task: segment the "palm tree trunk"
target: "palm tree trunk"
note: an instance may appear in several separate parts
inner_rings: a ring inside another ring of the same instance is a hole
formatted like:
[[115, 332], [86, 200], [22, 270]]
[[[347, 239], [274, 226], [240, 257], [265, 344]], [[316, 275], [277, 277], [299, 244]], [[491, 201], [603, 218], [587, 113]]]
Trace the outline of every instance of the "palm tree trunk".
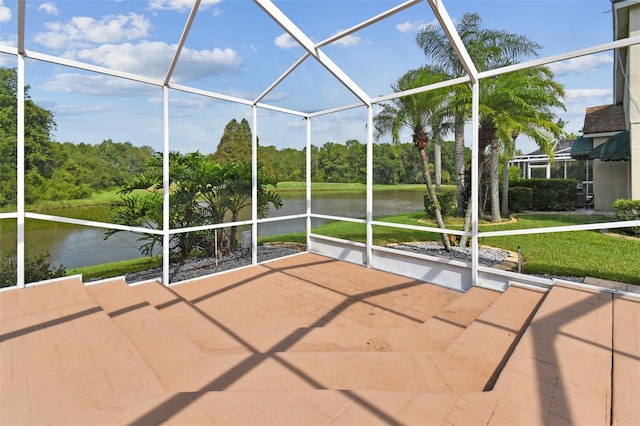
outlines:
[[484, 199], [485, 181], [483, 178], [484, 173], [485, 155], [483, 151], [480, 151], [478, 156], [479, 160], [478, 165], [478, 178], [479, 182], [478, 187], [478, 204], [476, 207], [478, 210], [478, 216], [481, 220], [484, 216], [484, 205], [485, 207]]
[[434, 161], [435, 183], [435, 187], [436, 191], [441, 191], [442, 179], [442, 171], [441, 162], [442, 154], [441, 149], [442, 149], [440, 141], [434, 141]]
[[486, 192], [489, 189], [486, 184], [485, 167], [489, 166], [489, 172], [491, 169], [491, 165], [486, 165], [487, 159], [486, 149], [491, 146], [496, 134], [495, 124], [490, 117], [481, 117], [479, 131], [478, 165], [478, 177], [479, 181], [478, 185], [479, 189], [478, 194], [478, 203], [477, 207], [478, 211], [478, 217], [483, 219], [485, 210]]
[[508, 201], [509, 179], [509, 164], [510, 160], [508, 155], [504, 152], [503, 163], [502, 187], [501, 212], [503, 216], [508, 216], [509, 212]]
[[455, 130], [454, 128], [455, 148], [455, 162], [456, 184], [457, 208], [457, 215], [461, 217], [464, 213], [465, 195], [465, 175], [464, 171], [465, 167], [464, 150], [464, 121], [460, 119], [456, 119]]
[[491, 222], [501, 222], [499, 192], [499, 145], [498, 141], [495, 137], [491, 142], [490, 163], [490, 177], [491, 199]]
[[[436, 222], [439, 228], [444, 229], [445, 227], [441, 212], [441, 208], [428, 171], [428, 160], [426, 152], [424, 148], [419, 148], [419, 150], [422, 161], [423, 176], [425, 180], [428, 194], [432, 201], [435, 209]], [[441, 233], [443, 245], [446, 251], [451, 251], [451, 247], [449, 239], [447, 233]]]
[[[236, 252], [237, 248], [237, 226], [232, 226], [230, 230], [229, 237], [229, 244], [228, 246], [231, 253], [233, 254]], [[238, 221], [239, 214], [238, 211], [232, 211], [232, 216], [231, 221], [234, 222]]]
[[[463, 224], [463, 231], [468, 233], [471, 228], [472, 211], [473, 205], [471, 198], [468, 203]], [[468, 235], [461, 235], [459, 242], [459, 247], [466, 247], [468, 243], [468, 239], [469, 239]]]

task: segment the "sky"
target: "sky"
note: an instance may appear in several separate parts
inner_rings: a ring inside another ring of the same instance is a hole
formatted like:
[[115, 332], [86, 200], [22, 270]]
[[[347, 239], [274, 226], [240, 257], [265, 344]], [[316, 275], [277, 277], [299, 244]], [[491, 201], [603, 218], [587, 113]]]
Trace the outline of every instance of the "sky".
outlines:
[[[28, 53], [50, 55], [163, 81], [192, 7], [193, 0], [88, 0], [26, 1], [25, 47]], [[303, 56], [305, 50], [251, 0], [202, 0], [170, 82], [248, 100], [255, 100]], [[160, 87], [32, 59], [25, 60], [25, 78], [32, 100], [53, 113], [57, 124], [53, 137], [60, 142], [97, 144], [106, 139], [163, 149], [162, 91]], [[545, 57], [610, 42], [614, 36], [610, 0], [440, 0], [455, 24], [467, 11], [480, 14], [482, 27], [524, 35], [541, 46], [537, 57]], [[422, 2], [322, 48], [322, 52], [368, 95], [374, 97], [392, 93], [391, 85], [404, 73], [428, 62], [414, 39], [422, 27], [437, 23], [427, 2]], [[214, 152], [226, 125], [231, 119], [252, 121], [251, 107], [175, 90], [169, 90], [169, 126], [170, 150]], [[570, 132], [579, 133], [583, 124], [585, 107], [612, 103], [613, 52], [604, 52], [550, 65], [556, 79], [566, 88], [565, 111], [557, 111]], [[381, 0], [274, 0], [274, 4], [315, 44], [404, 2]], [[262, 103], [303, 112], [313, 112], [358, 103], [358, 99], [311, 56], [263, 98]], [[326, 142], [343, 143], [351, 138], [366, 142], [366, 108], [358, 107], [312, 119], [312, 143], [319, 146]], [[259, 108], [257, 133], [261, 145], [302, 149], [305, 145], [306, 123], [300, 116]], [[17, 44], [17, 0], [0, 0], [0, 53], [0, 67], [17, 67], [14, 51]], [[535, 143], [519, 137], [516, 147], [526, 154], [536, 149]], [[410, 132], [406, 132], [402, 141], [410, 142]], [[382, 137], [379, 142], [388, 142], [390, 137]]]

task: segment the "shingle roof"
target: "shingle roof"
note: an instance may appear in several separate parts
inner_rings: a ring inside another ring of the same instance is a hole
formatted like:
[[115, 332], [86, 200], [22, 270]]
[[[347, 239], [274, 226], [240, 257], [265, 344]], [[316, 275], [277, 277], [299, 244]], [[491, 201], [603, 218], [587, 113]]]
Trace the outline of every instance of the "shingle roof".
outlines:
[[599, 106], [587, 107], [583, 129], [583, 134], [586, 135], [600, 133], [614, 132], [621, 131], [626, 129], [625, 124], [624, 109], [622, 105], [601, 105]]
[[[560, 151], [565, 149], [570, 148], [574, 140], [575, 139], [560, 139], [558, 140], [557, 140], [553, 150], [556, 154]], [[542, 149], [538, 149], [536, 150], [531, 152], [525, 155], [544, 155], [545, 153]]]

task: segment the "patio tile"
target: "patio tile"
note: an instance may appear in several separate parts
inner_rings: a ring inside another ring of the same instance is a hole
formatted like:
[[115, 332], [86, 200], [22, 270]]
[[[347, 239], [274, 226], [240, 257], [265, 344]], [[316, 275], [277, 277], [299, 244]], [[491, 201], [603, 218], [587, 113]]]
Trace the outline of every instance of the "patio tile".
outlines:
[[395, 416], [401, 424], [430, 425], [441, 424], [444, 420], [461, 394], [455, 392], [441, 393], [422, 392], [416, 394]]
[[[0, 424], [100, 425], [104, 424], [231, 425], [419, 424], [466, 425], [609, 424], [611, 413], [614, 424], [634, 424], [638, 418], [640, 347], [640, 305], [637, 298], [623, 297], [563, 284], [552, 287], [510, 356], [508, 352], [518, 330], [544, 294], [514, 287], [501, 294], [477, 287], [462, 293], [312, 254], [305, 254], [166, 288], [155, 282], [129, 288], [121, 279], [85, 287], [74, 279], [0, 293], [2, 340], [0, 344]], [[504, 367], [491, 391], [481, 392], [496, 369]]]
[[444, 420], [454, 425], [468, 425], [487, 424], [491, 417], [499, 400], [496, 394], [489, 392], [481, 392], [477, 393], [465, 393], [461, 394]]
[[614, 423], [620, 425], [632, 425], [640, 419], [640, 379], [640, 298], [615, 295], [613, 301], [613, 310], [614, 314], [613, 323], [613, 388], [614, 402], [612, 416]]

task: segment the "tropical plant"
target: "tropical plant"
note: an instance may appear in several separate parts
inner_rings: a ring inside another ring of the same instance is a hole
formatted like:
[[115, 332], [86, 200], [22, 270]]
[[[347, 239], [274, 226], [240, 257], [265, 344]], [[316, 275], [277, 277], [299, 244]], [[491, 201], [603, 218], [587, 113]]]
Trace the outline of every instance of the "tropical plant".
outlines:
[[[374, 118], [375, 133], [377, 138], [390, 132], [394, 143], [399, 143], [401, 130], [405, 128], [411, 129], [413, 145], [418, 149], [422, 163], [422, 172], [428, 195], [431, 199], [437, 225], [441, 230], [445, 228], [436, 192], [432, 183], [429, 171], [429, 164], [426, 149], [429, 142], [427, 131], [438, 134], [444, 113], [442, 109], [448, 95], [448, 90], [438, 89], [392, 99], [391, 103], [382, 104], [382, 109]], [[418, 69], [408, 71], [392, 85], [393, 92], [400, 92], [447, 80], [447, 76], [438, 69], [430, 67], [423, 67]], [[451, 250], [450, 242], [447, 233], [441, 233], [444, 246], [447, 251]]]
[[553, 79], [553, 74], [547, 67], [533, 67], [504, 74], [480, 81], [480, 90], [479, 164], [483, 167], [486, 147], [490, 149], [489, 173], [490, 178], [491, 210], [492, 222], [501, 222], [499, 198], [499, 157], [502, 147], [508, 152], [517, 135], [524, 134], [531, 138], [547, 155], [552, 156], [553, 139], [560, 136], [562, 129], [558, 125], [554, 109], [564, 109], [564, 88]]
[[[66, 272], [64, 265], [56, 266], [49, 252], [43, 253], [28, 254], [25, 258], [25, 263], [24, 267], [26, 284], [65, 276]], [[6, 252], [0, 254], [0, 287], [9, 287], [17, 284], [17, 258], [14, 253]]]
[[[252, 176], [250, 163], [236, 164], [232, 163], [220, 164], [197, 152], [186, 154], [169, 152], [170, 172], [169, 186], [170, 190], [170, 210], [169, 225], [171, 229], [195, 227], [223, 223], [228, 213], [232, 222], [238, 221], [238, 212], [251, 202], [252, 188]], [[163, 187], [162, 162], [162, 153], [156, 153], [147, 166], [147, 170], [138, 176], [120, 191], [121, 199], [113, 205], [111, 219], [113, 223], [142, 227], [155, 228], [162, 224], [162, 191]], [[178, 261], [186, 259], [199, 249], [205, 256], [213, 256], [220, 250], [235, 252], [237, 244], [236, 238], [237, 226], [231, 226], [229, 232], [224, 233], [219, 229], [212, 231], [198, 231], [172, 234], [170, 241], [170, 250], [173, 259]], [[279, 209], [282, 205], [281, 197], [276, 193], [266, 189], [266, 185], [275, 185], [276, 181], [265, 175], [259, 167], [258, 182], [258, 217], [266, 217], [270, 205]], [[150, 256], [157, 247], [162, 245], [162, 236], [149, 234], [140, 234], [140, 252]], [[110, 230], [105, 233], [105, 239], [121, 231], [117, 230]]]
[[513, 131], [511, 134], [511, 141], [503, 141], [502, 164], [502, 185], [501, 208], [501, 214], [505, 216], [509, 214], [509, 190], [510, 168], [509, 169], [510, 160], [514, 157], [515, 153], [516, 140], [518, 136], [517, 132]]
[[[482, 70], [492, 68], [508, 59], [514, 60], [527, 55], [533, 55], [540, 46], [523, 36], [502, 31], [481, 28], [481, 17], [475, 13], [466, 13], [462, 17], [456, 29], [476, 68]], [[464, 125], [471, 115], [471, 91], [469, 86], [465, 84], [451, 86], [452, 96], [448, 98], [448, 109], [453, 117], [454, 125], [454, 136], [456, 151], [455, 164], [458, 210], [458, 216], [464, 213], [465, 195]], [[417, 34], [416, 41], [431, 64], [446, 73], [449, 79], [465, 76], [466, 72], [453, 45], [439, 24], [429, 24]]]

